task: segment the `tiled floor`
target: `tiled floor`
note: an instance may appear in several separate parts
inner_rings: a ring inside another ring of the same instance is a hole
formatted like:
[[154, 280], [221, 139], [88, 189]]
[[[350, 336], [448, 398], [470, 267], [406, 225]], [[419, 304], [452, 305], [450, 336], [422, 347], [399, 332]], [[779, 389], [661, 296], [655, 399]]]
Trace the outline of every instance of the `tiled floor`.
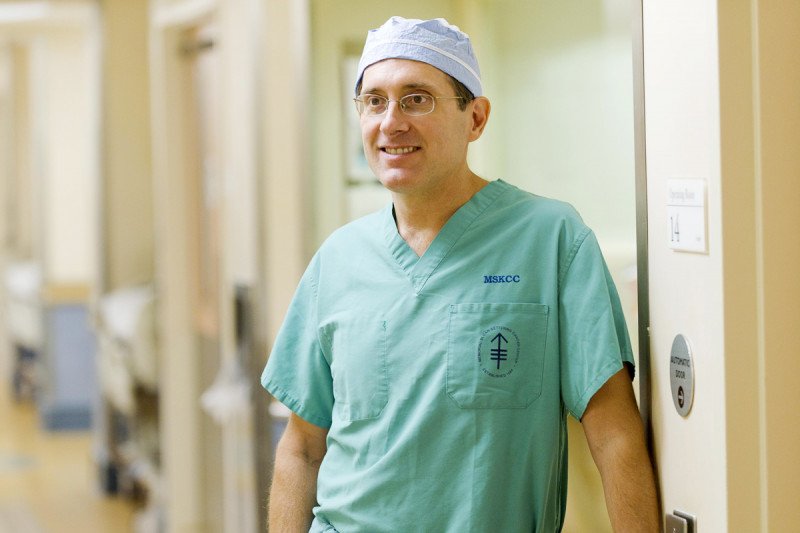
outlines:
[[19, 404], [13, 401], [8, 380], [3, 378], [0, 382], [0, 533], [124, 533], [131, 530], [133, 510], [127, 501], [103, 496], [96, 482], [96, 470], [91, 457], [91, 434], [86, 432], [47, 432], [40, 429], [36, 408], [31, 404]]

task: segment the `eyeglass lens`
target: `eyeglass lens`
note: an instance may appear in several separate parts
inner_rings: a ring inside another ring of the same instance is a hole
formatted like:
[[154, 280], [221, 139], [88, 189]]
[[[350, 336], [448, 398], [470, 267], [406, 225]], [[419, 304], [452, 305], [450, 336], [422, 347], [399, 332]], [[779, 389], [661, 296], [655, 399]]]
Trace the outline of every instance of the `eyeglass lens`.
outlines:
[[[423, 94], [409, 94], [399, 99], [398, 103], [402, 112], [408, 115], [420, 115], [427, 114], [433, 111], [435, 104], [435, 100], [432, 96]], [[390, 100], [385, 97], [378, 95], [371, 95], [363, 95], [355, 100], [358, 111], [363, 114], [369, 116], [381, 115], [387, 111]]]

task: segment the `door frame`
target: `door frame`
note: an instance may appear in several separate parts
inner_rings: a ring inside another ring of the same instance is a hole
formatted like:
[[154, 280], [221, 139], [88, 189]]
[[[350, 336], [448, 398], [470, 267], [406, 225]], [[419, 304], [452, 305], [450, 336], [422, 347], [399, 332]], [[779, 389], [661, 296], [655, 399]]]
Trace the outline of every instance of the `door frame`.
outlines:
[[651, 412], [652, 396], [650, 349], [649, 273], [648, 250], [648, 222], [645, 105], [643, 12], [643, 0], [632, 0], [632, 48], [634, 120], [635, 169], [637, 264], [638, 336], [639, 411], [646, 431], [648, 446], [652, 450]]
[[190, 270], [193, 246], [186, 237], [192, 234], [193, 189], [190, 182], [192, 169], [186, 160], [194, 142], [183, 135], [187, 121], [184, 89], [186, 80], [190, 79], [189, 65], [178, 52], [186, 30], [212, 21], [218, 15], [215, 1], [192, 1], [157, 7], [151, 12], [150, 39], [152, 142], [155, 231], [155, 265], [159, 350], [159, 386], [161, 477], [164, 482], [160, 488], [163, 506], [170, 531], [204, 531], [203, 489], [202, 485], [203, 449], [201, 441], [202, 417], [199, 382], [201, 365], [197, 356], [195, 318]]

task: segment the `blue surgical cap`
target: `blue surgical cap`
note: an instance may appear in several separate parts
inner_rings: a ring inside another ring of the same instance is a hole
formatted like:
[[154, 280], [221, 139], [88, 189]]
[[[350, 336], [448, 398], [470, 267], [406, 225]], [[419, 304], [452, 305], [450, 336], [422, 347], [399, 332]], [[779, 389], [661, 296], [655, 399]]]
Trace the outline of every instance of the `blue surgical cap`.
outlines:
[[356, 83], [356, 91], [362, 79], [364, 70], [371, 65], [386, 59], [406, 59], [420, 61], [431, 65], [448, 74], [463, 84], [477, 97], [483, 95], [478, 64], [468, 36], [457, 27], [440, 18], [430, 20], [408, 19], [396, 16], [391, 18], [380, 27], [369, 31], [361, 58], [359, 62]]

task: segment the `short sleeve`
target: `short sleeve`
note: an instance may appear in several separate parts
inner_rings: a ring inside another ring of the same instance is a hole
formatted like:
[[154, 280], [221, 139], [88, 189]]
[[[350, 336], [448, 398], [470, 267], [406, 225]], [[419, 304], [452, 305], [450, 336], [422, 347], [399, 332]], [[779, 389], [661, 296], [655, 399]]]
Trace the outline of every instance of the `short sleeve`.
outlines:
[[575, 418], [580, 419], [593, 395], [626, 363], [633, 369], [634, 359], [628, 333], [618, 294], [595, 237], [591, 231], [587, 230], [574, 241], [567, 266], [559, 282], [559, 311], [560, 365], [562, 397], [566, 407]]
[[318, 257], [315, 256], [302, 278], [288, 310], [286, 317], [278, 334], [261, 378], [262, 387], [304, 420], [324, 428], [330, 427], [333, 402], [332, 382], [330, 366], [323, 353], [319, 339], [317, 304]]

